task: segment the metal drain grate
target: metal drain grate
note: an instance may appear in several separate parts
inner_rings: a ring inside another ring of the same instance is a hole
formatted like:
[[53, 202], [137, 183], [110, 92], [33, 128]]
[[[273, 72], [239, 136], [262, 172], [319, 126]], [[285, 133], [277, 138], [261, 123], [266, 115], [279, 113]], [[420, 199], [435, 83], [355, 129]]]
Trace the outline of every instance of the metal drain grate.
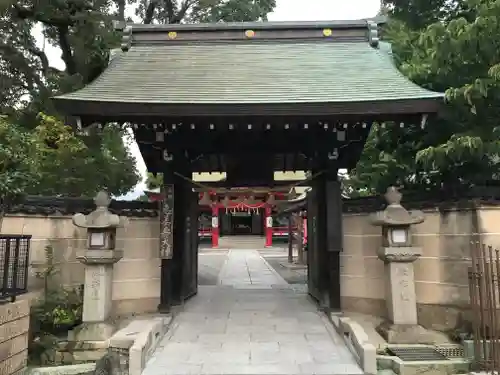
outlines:
[[453, 346], [449, 345], [451, 346], [437, 346], [435, 349], [440, 353], [446, 357], [450, 359], [453, 358], [463, 358], [465, 354], [464, 353], [464, 348], [460, 346]]
[[388, 349], [389, 352], [404, 361], [427, 361], [445, 360], [449, 359], [441, 353], [435, 349], [430, 347], [393, 347]]

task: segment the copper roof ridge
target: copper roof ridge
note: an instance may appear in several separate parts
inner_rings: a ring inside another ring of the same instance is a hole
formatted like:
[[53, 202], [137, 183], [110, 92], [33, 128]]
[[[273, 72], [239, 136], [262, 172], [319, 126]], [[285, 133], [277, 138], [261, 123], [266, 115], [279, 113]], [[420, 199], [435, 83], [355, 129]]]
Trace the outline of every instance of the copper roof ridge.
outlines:
[[180, 31], [207, 31], [212, 32], [216, 31], [239, 30], [251, 29], [260, 30], [279, 30], [286, 29], [290, 30], [297, 29], [315, 29], [330, 28], [337, 29], [360, 28], [366, 28], [368, 23], [374, 23], [378, 25], [385, 24], [387, 20], [385, 16], [353, 20], [309, 21], [275, 21], [243, 22], [229, 22], [180, 24], [144, 24], [128, 23], [121, 21], [114, 22], [114, 28], [119, 31], [122, 31], [129, 26], [135, 32], [157, 32]]

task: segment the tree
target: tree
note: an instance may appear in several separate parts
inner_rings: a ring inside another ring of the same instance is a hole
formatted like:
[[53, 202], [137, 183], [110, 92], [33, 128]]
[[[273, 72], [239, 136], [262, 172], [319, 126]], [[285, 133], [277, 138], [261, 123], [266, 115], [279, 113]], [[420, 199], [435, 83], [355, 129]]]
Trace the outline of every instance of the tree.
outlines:
[[[151, 190], [160, 189], [163, 183], [163, 174], [161, 173], [156, 174], [156, 175], [152, 173], [147, 173], [146, 185], [148, 190]], [[149, 200], [149, 196], [147, 194], [143, 194], [136, 199], [142, 201], [147, 201]]]
[[[275, 0], [68, 0], [63, 1], [45, 0], [4, 0], [0, 6], [0, 113], [6, 114], [15, 122], [28, 129], [35, 129], [39, 124], [38, 113], [43, 112], [54, 117], [58, 116], [49, 99], [54, 94], [75, 90], [91, 82], [104, 71], [107, 66], [111, 49], [119, 46], [120, 36], [115, 33], [112, 26], [112, 20], [124, 20], [128, 9], [134, 9], [137, 16], [145, 23], [215, 22], [266, 20], [267, 15], [275, 6]], [[89, 159], [80, 159], [81, 170], [100, 171], [91, 175], [97, 179], [95, 186], [109, 186], [113, 192], [131, 188], [140, 180], [134, 166], [135, 162], [122, 143], [123, 130], [118, 127], [108, 127], [104, 134], [80, 138], [85, 144], [85, 148], [78, 155]], [[41, 26], [47, 42], [59, 48], [65, 65], [64, 71], [51, 67], [44, 51], [38, 47], [32, 33], [36, 26]], [[46, 179], [40, 192], [51, 192], [60, 194], [89, 192], [88, 188], [77, 184], [78, 177], [68, 175], [68, 183], [55, 179]], [[76, 163], [66, 157], [65, 164], [57, 163], [62, 171], [71, 170]], [[59, 153], [46, 150], [48, 157], [64, 156]]]
[[10, 205], [25, 194], [29, 188], [36, 185], [39, 178], [36, 143], [32, 137], [18, 126], [7, 121], [4, 115], [0, 119], [0, 233], [2, 225], [3, 218]]
[[147, 176], [146, 184], [148, 189], [152, 190], [160, 188], [163, 183], [163, 174], [159, 173], [155, 175], [151, 173], [148, 173]]
[[382, 0], [381, 4], [381, 8], [386, 11], [393, 19], [402, 22], [407, 27], [412, 30], [420, 30], [425, 28], [429, 25], [438, 22], [446, 22], [459, 16], [467, 14], [467, 5], [468, 1], [464, 0]]
[[418, 125], [401, 129], [388, 124], [384, 130], [379, 124], [372, 131], [361, 159], [351, 176], [358, 187], [366, 187], [373, 192], [382, 192], [390, 184], [431, 189], [452, 189], [484, 184], [491, 180], [499, 180], [500, 145], [497, 139], [499, 132], [496, 122], [500, 100], [498, 82], [500, 75], [498, 43], [490, 37], [500, 30], [497, 21], [500, 11], [500, 1], [475, 0], [456, 2], [443, 15], [442, 8], [436, 5], [432, 12], [428, 9], [421, 12], [413, 8], [403, 9], [399, 0], [391, 2], [391, 21], [384, 34], [391, 40], [399, 69], [413, 81], [432, 90], [446, 92], [447, 106], [443, 118], [433, 120], [422, 130]]
[[[37, 154], [40, 177], [37, 186], [28, 190], [30, 194], [46, 195], [53, 196], [57, 195], [72, 196], [94, 196], [96, 192], [103, 189], [114, 195], [123, 195], [137, 184], [137, 171], [134, 164], [122, 163], [122, 160], [133, 159], [122, 145], [122, 140], [117, 141], [114, 135], [114, 129], [104, 129], [101, 133], [93, 132], [85, 136], [76, 135], [71, 128], [55, 118], [40, 114], [40, 123], [34, 131], [33, 136], [37, 144]], [[101, 139], [101, 148], [97, 150], [86, 145], [98, 143]], [[130, 170], [122, 170], [126, 168], [133, 168]], [[128, 154], [120, 155], [123, 151]]]
[[[78, 0], [57, 1], [49, 0], [7, 0], [3, 2], [3, 10], [0, 25], [1, 34], [0, 47], [2, 51], [1, 64], [7, 69], [2, 78], [0, 92], [7, 93], [0, 104], [10, 108], [10, 104], [19, 101], [20, 94], [31, 95], [33, 102], [36, 96], [41, 102], [35, 113], [41, 110], [52, 109], [47, 101], [48, 96], [56, 91], [64, 92], [75, 89], [92, 81], [107, 67], [110, 49], [119, 45], [119, 37], [112, 29], [112, 20], [124, 20], [128, 5], [145, 24], [158, 23], [253, 21], [267, 19], [267, 14], [275, 8], [275, 0], [168, 0], [164, 1], [152, 0]], [[41, 24], [48, 42], [60, 48], [65, 67], [63, 72], [49, 66], [47, 57], [44, 52], [38, 48], [31, 34], [36, 24]]]

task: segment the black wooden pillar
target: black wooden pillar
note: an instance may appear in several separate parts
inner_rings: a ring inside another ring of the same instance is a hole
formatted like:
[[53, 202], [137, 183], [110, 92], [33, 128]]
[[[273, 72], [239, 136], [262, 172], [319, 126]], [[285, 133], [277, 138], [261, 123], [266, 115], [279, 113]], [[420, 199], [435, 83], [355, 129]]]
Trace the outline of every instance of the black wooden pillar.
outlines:
[[173, 242], [174, 230], [173, 226], [174, 214], [174, 196], [175, 194], [173, 180], [173, 168], [170, 162], [164, 169], [163, 174], [163, 183], [161, 190], [163, 197], [160, 208], [160, 255], [161, 261], [160, 284], [160, 303], [158, 307], [159, 312], [164, 313], [170, 312], [173, 303], [172, 298], [172, 280], [173, 258]]
[[190, 223], [192, 206], [191, 201], [193, 197], [192, 190], [192, 186], [188, 179], [192, 177], [189, 162], [181, 155], [174, 155], [174, 164], [175, 172], [173, 177], [174, 187], [176, 194], [174, 202], [174, 223], [173, 252], [172, 277], [171, 281], [172, 285], [172, 301], [173, 305], [179, 305], [183, 303], [184, 297], [184, 287], [185, 279], [184, 275], [185, 269], [184, 265], [190, 244], [190, 238], [187, 232], [191, 230]]
[[324, 174], [324, 190], [325, 201], [324, 203], [326, 228], [324, 241], [326, 246], [329, 275], [326, 281], [329, 292], [329, 306], [332, 311], [341, 311], [340, 278], [340, 254], [343, 248], [342, 208], [341, 183], [338, 178], [338, 166], [334, 163], [327, 163], [326, 170]]
[[172, 306], [181, 304], [184, 298], [183, 294], [184, 282], [184, 256], [185, 250], [188, 246], [186, 232], [187, 220], [191, 220], [191, 205], [187, 203], [193, 198], [190, 182], [180, 176], [190, 178], [191, 174], [188, 161], [180, 156], [174, 155], [174, 159], [166, 163], [163, 172], [163, 198], [160, 223], [161, 231], [160, 245], [161, 267], [160, 304], [158, 308], [160, 312], [169, 312]]
[[340, 253], [342, 250], [342, 222], [341, 189], [340, 182], [337, 177], [338, 169], [335, 163], [329, 161], [321, 160], [320, 167], [321, 174], [313, 181], [314, 199], [311, 203], [313, 206], [313, 218], [314, 222], [310, 224], [314, 227], [313, 234], [313, 259], [316, 276], [317, 299], [322, 307], [333, 311], [337, 311], [341, 309], [340, 300]]

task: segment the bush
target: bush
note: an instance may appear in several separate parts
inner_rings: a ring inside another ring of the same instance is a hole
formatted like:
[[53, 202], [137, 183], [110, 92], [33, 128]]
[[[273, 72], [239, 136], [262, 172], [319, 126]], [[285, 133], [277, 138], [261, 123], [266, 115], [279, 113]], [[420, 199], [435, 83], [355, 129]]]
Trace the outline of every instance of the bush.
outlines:
[[42, 297], [33, 304], [31, 308], [30, 325], [30, 337], [28, 350], [30, 362], [34, 364], [46, 363], [50, 361], [57, 346], [59, 339], [65, 335], [73, 328], [82, 323], [83, 293], [83, 288], [77, 289], [66, 288], [52, 282], [53, 277], [59, 272], [57, 265], [54, 261], [53, 254], [53, 250], [51, 246], [45, 247], [46, 259], [46, 265], [43, 271], [37, 272], [37, 277], [43, 280], [44, 289]]

